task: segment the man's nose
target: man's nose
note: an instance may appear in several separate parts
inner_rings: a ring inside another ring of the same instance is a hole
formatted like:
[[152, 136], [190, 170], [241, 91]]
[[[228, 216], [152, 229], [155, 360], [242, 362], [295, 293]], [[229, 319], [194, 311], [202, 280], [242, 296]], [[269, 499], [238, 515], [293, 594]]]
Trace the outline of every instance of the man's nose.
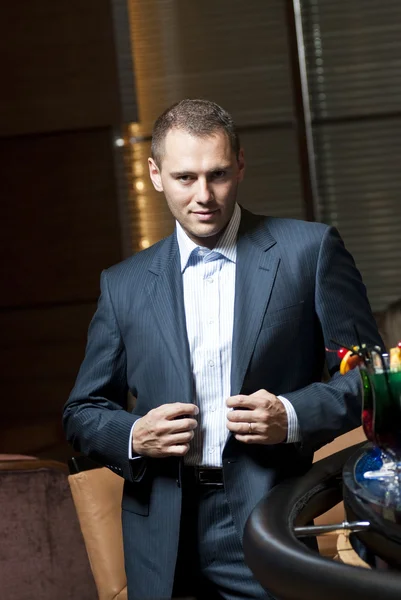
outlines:
[[201, 203], [205, 203], [209, 202], [212, 198], [212, 194], [209, 182], [206, 178], [199, 178], [198, 180], [197, 201]]

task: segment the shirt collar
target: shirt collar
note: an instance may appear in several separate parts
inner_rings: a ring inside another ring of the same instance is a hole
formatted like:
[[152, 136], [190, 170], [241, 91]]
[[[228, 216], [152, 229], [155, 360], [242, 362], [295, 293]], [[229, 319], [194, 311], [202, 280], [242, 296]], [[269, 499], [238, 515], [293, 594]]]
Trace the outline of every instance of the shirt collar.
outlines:
[[[222, 254], [227, 259], [235, 263], [236, 261], [236, 243], [237, 235], [241, 218], [241, 210], [237, 202], [235, 205], [233, 214], [222, 236], [219, 240], [217, 246], [211, 251]], [[181, 273], [185, 270], [192, 252], [196, 249], [201, 247], [190, 239], [178, 221], [176, 221], [176, 232], [180, 255], [181, 269]]]

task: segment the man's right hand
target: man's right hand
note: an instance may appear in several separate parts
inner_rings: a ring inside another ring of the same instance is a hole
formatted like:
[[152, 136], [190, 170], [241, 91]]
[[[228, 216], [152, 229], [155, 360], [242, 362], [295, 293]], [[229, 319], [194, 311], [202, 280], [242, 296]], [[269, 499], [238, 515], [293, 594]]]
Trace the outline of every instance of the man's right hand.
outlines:
[[133, 450], [136, 454], [158, 458], [173, 456], [183, 456], [188, 452], [190, 442], [194, 436], [194, 430], [197, 426], [197, 422], [194, 417], [200, 412], [196, 405], [192, 404], [176, 402], [162, 405], [150, 411], [144, 416], [140, 418], [134, 428], [132, 438], [132, 444]]

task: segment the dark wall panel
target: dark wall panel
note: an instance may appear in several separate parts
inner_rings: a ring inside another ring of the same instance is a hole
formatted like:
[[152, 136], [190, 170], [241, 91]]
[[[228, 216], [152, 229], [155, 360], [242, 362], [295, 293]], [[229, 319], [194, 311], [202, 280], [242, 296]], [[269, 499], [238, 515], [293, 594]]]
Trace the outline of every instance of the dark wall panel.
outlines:
[[119, 222], [111, 130], [98, 130], [0, 140], [0, 159], [4, 172], [2, 184], [3, 192], [1, 211], [3, 215], [2, 232], [0, 239], [0, 255], [6, 258], [2, 267], [2, 280], [7, 283], [0, 298], [0, 306], [25, 306], [38, 303], [70, 302], [97, 298], [100, 270], [121, 259]]
[[53, 416], [57, 421], [61, 423], [61, 409], [71, 390], [85, 350], [87, 328], [96, 307], [95, 303], [41, 309], [30, 309], [9, 311], [0, 313], [0, 329], [2, 333], [2, 372], [0, 414], [2, 422], [20, 420], [25, 423], [32, 418], [40, 416], [40, 420]]
[[109, 0], [19, 0], [18, 2], [2, 1], [0, 24], [0, 55], [6, 58], [2, 72], [2, 92], [0, 96], [0, 135], [7, 135], [102, 126], [119, 121], [120, 108], [111, 9]]
[[127, 185], [122, 167], [122, 154], [114, 142], [124, 127], [124, 119], [136, 121], [136, 103], [127, 11], [122, 0], [5, 0], [0, 8], [0, 50], [3, 62], [0, 102], [0, 244], [2, 293], [0, 297], [0, 452], [23, 453], [62, 459], [68, 458], [72, 451], [65, 441], [61, 426], [61, 411], [72, 387], [84, 353], [88, 323], [95, 309], [99, 288], [99, 271], [122, 259], [124, 246], [129, 247], [127, 230], [122, 228]]

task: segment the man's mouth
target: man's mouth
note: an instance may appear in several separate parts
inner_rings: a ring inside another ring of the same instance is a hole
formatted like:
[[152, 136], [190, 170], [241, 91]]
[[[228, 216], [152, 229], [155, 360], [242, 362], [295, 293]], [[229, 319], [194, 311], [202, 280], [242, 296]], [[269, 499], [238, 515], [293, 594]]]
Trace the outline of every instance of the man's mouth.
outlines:
[[204, 221], [206, 221], [211, 220], [218, 211], [218, 209], [214, 209], [216, 210], [204, 211], [194, 211], [193, 214], [195, 214], [199, 220]]
[[203, 216], [206, 215], [210, 215], [215, 213], [219, 210], [217, 209], [213, 209], [215, 210], [201, 211], [193, 211], [194, 213], [195, 214]]

